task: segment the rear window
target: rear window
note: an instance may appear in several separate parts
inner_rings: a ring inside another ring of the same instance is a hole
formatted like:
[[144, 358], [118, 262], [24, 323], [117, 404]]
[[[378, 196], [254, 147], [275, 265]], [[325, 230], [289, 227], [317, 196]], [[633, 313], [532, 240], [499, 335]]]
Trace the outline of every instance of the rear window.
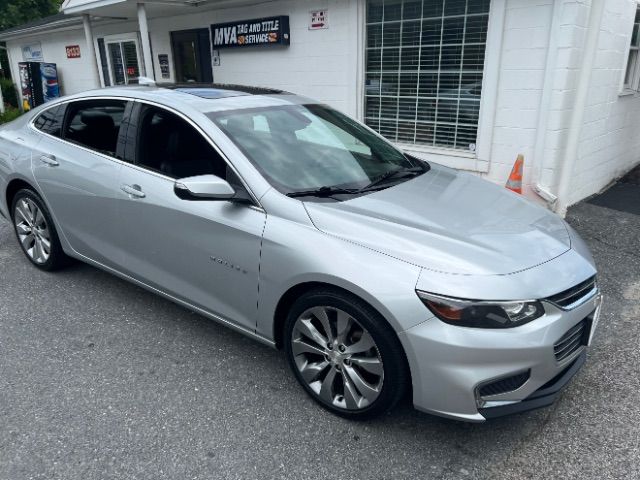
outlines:
[[42, 112], [34, 121], [34, 126], [39, 130], [50, 135], [57, 137], [61, 137], [61, 126], [65, 105], [57, 105]]
[[64, 134], [65, 139], [95, 151], [112, 156], [116, 156], [117, 143], [120, 127], [123, 123], [124, 113], [127, 101], [123, 100], [88, 100], [71, 103], [69, 107]]

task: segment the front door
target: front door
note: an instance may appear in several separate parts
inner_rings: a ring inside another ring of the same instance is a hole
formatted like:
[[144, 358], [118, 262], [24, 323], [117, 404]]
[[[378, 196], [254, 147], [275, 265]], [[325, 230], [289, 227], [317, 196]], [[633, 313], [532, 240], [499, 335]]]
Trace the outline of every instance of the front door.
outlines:
[[[44, 112], [36, 121], [35, 126], [41, 130], [43, 137], [34, 149], [32, 160], [33, 172], [58, 225], [74, 250], [89, 258], [111, 267], [119, 264], [119, 252], [116, 245], [119, 234], [116, 227], [116, 208], [119, 197], [117, 184], [121, 165], [117, 158], [122, 158], [123, 142], [120, 136], [121, 126], [126, 124], [126, 116], [132, 104], [122, 99], [76, 101]], [[45, 120], [39, 121], [55, 109], [56, 116], [52, 121], [61, 121], [61, 127], [51, 128]]]
[[120, 175], [121, 192], [119, 227], [121, 243], [124, 254], [122, 269], [139, 280], [224, 319], [254, 330], [256, 322], [260, 245], [267, 214], [253, 206], [225, 201], [193, 201], [180, 199], [174, 191], [175, 179], [204, 174], [213, 174], [231, 181], [230, 175], [234, 175], [216, 151], [194, 127], [178, 115], [154, 106], [141, 105], [139, 115], [134, 123], [139, 125], [134, 165], [123, 165]]
[[113, 40], [106, 42], [106, 46], [108, 58], [108, 68], [112, 85], [127, 85], [136, 81], [142, 74], [140, 66], [141, 62], [139, 54], [139, 48], [137, 39]]
[[195, 29], [189, 30], [171, 32], [171, 41], [174, 59], [176, 79], [176, 83], [209, 83], [213, 82], [211, 51], [209, 33], [209, 29]]

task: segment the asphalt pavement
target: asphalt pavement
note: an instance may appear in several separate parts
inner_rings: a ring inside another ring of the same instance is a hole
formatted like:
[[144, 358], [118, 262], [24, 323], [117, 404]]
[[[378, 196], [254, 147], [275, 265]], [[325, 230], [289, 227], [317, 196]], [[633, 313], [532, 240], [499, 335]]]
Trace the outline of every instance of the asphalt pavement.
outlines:
[[600, 284], [606, 296], [601, 322], [585, 366], [553, 407], [475, 425], [443, 419], [414, 411], [408, 401], [385, 417], [360, 424], [338, 418], [314, 405], [289, 372], [282, 354], [97, 269], [79, 264], [55, 274], [40, 273], [23, 258], [9, 224], [0, 219], [0, 480], [39, 479], [343, 479], [550, 479], [640, 479], [640, 216], [585, 203], [571, 209], [567, 218], [591, 247], [599, 267]]

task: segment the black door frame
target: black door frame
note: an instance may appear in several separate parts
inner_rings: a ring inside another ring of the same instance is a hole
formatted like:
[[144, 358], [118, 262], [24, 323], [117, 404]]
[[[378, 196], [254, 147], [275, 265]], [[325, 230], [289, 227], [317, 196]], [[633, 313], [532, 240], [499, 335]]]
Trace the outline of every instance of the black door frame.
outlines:
[[180, 67], [176, 50], [175, 45], [178, 36], [182, 34], [194, 34], [196, 42], [196, 64], [198, 72], [197, 83], [213, 83], [212, 54], [209, 28], [197, 28], [195, 29], [189, 29], [170, 32], [170, 39], [174, 68], [174, 72], [176, 83], [181, 83], [179, 79]]

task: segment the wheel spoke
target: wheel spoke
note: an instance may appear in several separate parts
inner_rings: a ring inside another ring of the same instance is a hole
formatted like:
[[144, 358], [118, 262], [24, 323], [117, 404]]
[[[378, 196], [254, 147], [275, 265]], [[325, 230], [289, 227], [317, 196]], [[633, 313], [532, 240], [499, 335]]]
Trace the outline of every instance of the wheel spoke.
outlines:
[[50, 233], [48, 229], [46, 227], [40, 231], [40, 236], [44, 239], [50, 240]]
[[323, 348], [325, 347], [329, 340], [323, 336], [312, 323], [310, 319], [300, 319], [297, 323], [297, 327], [301, 334], [314, 341]]
[[366, 371], [378, 376], [382, 376], [383, 372], [383, 366], [381, 361], [376, 357], [351, 357], [350, 361], [354, 364]]
[[34, 206], [34, 226], [40, 226], [44, 224], [46, 225], [45, 219], [40, 210], [37, 206]]
[[349, 334], [352, 328], [353, 324], [351, 317], [347, 313], [343, 311], [337, 311], [337, 333], [336, 342], [342, 344], [346, 343]]
[[371, 335], [368, 332], [364, 331], [361, 338], [355, 343], [346, 347], [346, 353], [352, 354], [365, 352], [369, 350], [376, 345]]
[[34, 259], [38, 262], [44, 262], [45, 260], [41, 240], [36, 235], [35, 240], [34, 255]]
[[292, 350], [295, 356], [306, 353], [309, 354], [325, 355], [325, 350], [314, 345], [307, 343], [301, 339], [294, 339], [292, 342]]
[[330, 365], [327, 361], [324, 360], [320, 362], [308, 363], [303, 367], [299, 370], [302, 376], [307, 383], [311, 383], [317, 380], [318, 376]]
[[321, 398], [330, 403], [333, 403], [334, 398], [333, 397], [333, 384], [336, 374], [336, 370], [330, 369], [322, 382], [321, 387], [319, 394]]
[[353, 367], [345, 365], [344, 370], [345, 373], [353, 383], [355, 387], [360, 393], [363, 396], [370, 402], [373, 402], [377, 397], [379, 393], [379, 389], [371, 385], [365, 380], [361, 376]]
[[45, 255], [48, 257], [49, 253], [50, 255], [51, 244], [50, 240], [47, 239], [41, 236], [40, 238], [41, 246]]
[[30, 217], [30, 216], [26, 202], [22, 201], [16, 207], [16, 213], [20, 215], [21, 218], [22, 216], [23, 221], [27, 223], [29, 225], [32, 223]]
[[20, 237], [20, 240], [24, 249], [27, 251], [33, 246], [34, 238], [35, 238], [32, 232], [27, 234]]
[[25, 222], [21, 222], [17, 224], [16, 225], [16, 229], [18, 230], [18, 234], [21, 235], [27, 235], [31, 234], [31, 229]]
[[329, 319], [326, 309], [322, 307], [315, 307], [310, 310], [311, 314], [320, 321], [325, 332], [325, 336], [327, 340], [332, 342], [334, 338]]
[[355, 387], [352, 382], [343, 370], [342, 374], [344, 385], [344, 396], [347, 409], [355, 409], [359, 408], [360, 400], [362, 398]]

